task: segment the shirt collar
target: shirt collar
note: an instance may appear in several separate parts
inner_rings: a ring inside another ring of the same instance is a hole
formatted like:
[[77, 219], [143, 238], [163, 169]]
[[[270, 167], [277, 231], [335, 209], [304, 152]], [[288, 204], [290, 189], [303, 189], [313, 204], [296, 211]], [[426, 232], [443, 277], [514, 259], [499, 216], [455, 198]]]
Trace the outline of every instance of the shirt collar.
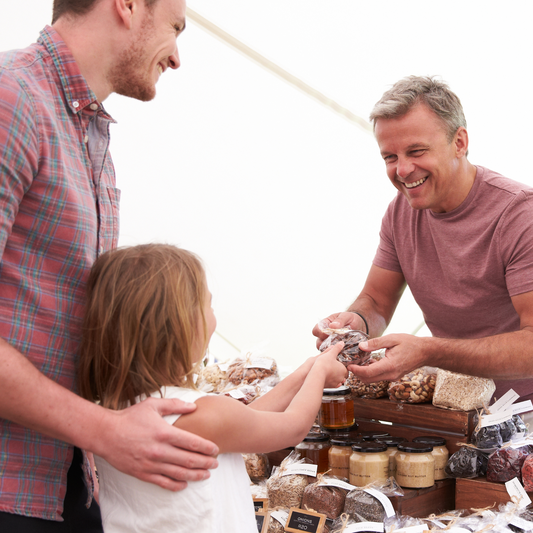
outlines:
[[48, 51], [56, 69], [70, 110], [75, 114], [79, 113], [87, 107], [94, 112], [96, 110], [101, 110], [108, 119], [115, 122], [106, 112], [102, 104], [97, 101], [96, 96], [90, 88], [82, 74], [76, 61], [71, 52], [57, 31], [52, 27], [47, 25], [40, 33], [38, 43]]

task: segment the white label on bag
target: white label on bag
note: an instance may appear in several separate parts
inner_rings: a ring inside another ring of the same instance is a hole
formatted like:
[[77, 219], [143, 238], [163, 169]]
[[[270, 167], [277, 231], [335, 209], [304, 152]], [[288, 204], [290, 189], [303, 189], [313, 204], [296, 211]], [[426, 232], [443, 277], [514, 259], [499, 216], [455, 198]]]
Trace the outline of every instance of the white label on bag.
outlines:
[[506, 488], [509, 495], [512, 501], [518, 504], [519, 508], [523, 508], [530, 504], [531, 501], [523, 486], [516, 477], [505, 483]]
[[377, 499], [378, 499], [383, 506], [387, 517], [391, 517], [391, 516], [395, 515], [395, 511], [389, 498], [382, 493], [377, 490], [373, 489], [363, 489], [363, 490]]
[[364, 531], [367, 531], [379, 533], [383, 533], [384, 529], [383, 523], [365, 522], [360, 522], [362, 523], [352, 524], [347, 526], [343, 531], [345, 533], [356, 533]]
[[238, 400], [246, 398], [245, 394], [244, 394], [238, 389], [234, 389], [228, 392], [231, 397]]
[[511, 409], [514, 415], [516, 415], [533, 410], [533, 405], [530, 399], [526, 401], [517, 403], [512, 406]]
[[357, 487], [341, 480], [333, 479], [326, 479], [319, 483], [318, 486], [333, 486], [344, 489], [350, 491], [357, 488]]
[[523, 530], [527, 531], [531, 531], [533, 528], [533, 522], [528, 521], [523, 519], [519, 517], [513, 517], [510, 521], [509, 523]]
[[227, 371], [229, 367], [229, 363], [216, 363], [216, 364], [222, 372], [227, 372]]
[[512, 389], [511, 389], [506, 393], [498, 400], [494, 404], [489, 407], [492, 413], [497, 413], [508, 410], [513, 403], [519, 398], [519, 394], [518, 394]]
[[[421, 525], [410, 526], [405, 528], [395, 529], [394, 532], [397, 533], [423, 533], [423, 532], [428, 530], [428, 526], [424, 524], [419, 524]], [[443, 528], [445, 527], [443, 524]]]
[[303, 463], [301, 464], [297, 464], [289, 465], [281, 475], [281, 476], [294, 475], [305, 475], [309, 476], [316, 477], [318, 468], [318, 465], [308, 464]]
[[272, 358], [265, 358], [255, 357], [249, 360], [249, 362], [245, 364], [245, 368], [261, 368], [269, 370], [271, 369], [274, 362]]
[[485, 427], [499, 424], [508, 420], [512, 418], [513, 413], [509, 410], [505, 411], [502, 411], [494, 414], [486, 415], [481, 416], [481, 422], [480, 426]]
[[279, 511], [275, 511], [271, 512], [270, 517], [278, 521], [284, 528], [285, 526], [289, 516], [288, 512], [281, 510], [277, 510]]

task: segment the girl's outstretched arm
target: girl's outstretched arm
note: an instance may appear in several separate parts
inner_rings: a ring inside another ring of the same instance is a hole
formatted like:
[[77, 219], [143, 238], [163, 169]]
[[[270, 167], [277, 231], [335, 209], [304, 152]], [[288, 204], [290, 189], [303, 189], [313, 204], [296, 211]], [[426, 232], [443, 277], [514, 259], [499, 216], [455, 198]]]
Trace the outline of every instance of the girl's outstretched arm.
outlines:
[[[336, 358], [340, 348], [328, 351], [317, 357], [297, 393], [289, 399], [287, 408], [281, 412], [276, 412], [253, 409], [231, 398], [223, 396], [206, 396], [196, 400], [197, 408], [193, 413], [181, 416], [174, 425], [208, 439], [218, 445], [221, 453], [230, 452], [257, 453], [273, 451], [295, 445], [302, 441], [311, 427], [320, 408], [324, 387], [338, 387], [347, 377], [347, 370]], [[274, 403], [279, 404], [278, 399]]]

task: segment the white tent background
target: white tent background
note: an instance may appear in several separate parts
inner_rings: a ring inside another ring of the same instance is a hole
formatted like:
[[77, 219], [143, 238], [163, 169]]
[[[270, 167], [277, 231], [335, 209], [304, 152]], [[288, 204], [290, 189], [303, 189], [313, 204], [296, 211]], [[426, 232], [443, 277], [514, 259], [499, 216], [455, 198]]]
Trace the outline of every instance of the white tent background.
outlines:
[[[218, 323], [210, 353], [223, 360], [264, 344], [283, 370], [291, 369], [316, 350], [310, 330], [319, 319], [346, 308], [361, 289], [377, 245], [381, 215], [396, 192], [388, 181], [372, 134], [321, 104], [218, 39], [193, 21], [194, 12], [344, 108], [366, 119], [374, 103], [392, 83], [409, 74], [438, 75], [447, 81], [462, 99], [469, 126], [471, 162], [492, 168], [513, 179], [533, 185], [530, 161], [533, 144], [532, 75], [533, 38], [529, 23], [533, 10], [530, 0], [500, 3], [477, 0], [440, 3], [423, 1], [291, 0], [190, 0], [188, 28], [178, 41], [182, 65], [178, 72], [167, 72], [159, 82], [157, 99], [147, 104], [112, 95], [104, 104], [118, 122], [112, 129], [112, 151], [122, 194], [121, 245], [153, 241], [168, 242], [196, 251], [205, 262]], [[51, 18], [52, 0], [0, 0], [0, 50], [23, 47], [36, 40], [39, 31]], [[415, 301], [406, 293], [388, 330], [413, 333], [423, 320]]]

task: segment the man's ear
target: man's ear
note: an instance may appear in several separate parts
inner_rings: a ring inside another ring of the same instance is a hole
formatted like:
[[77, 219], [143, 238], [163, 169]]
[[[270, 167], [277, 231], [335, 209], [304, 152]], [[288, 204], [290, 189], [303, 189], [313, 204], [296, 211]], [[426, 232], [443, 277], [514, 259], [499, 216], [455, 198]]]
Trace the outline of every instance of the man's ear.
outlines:
[[116, 11], [119, 18], [127, 29], [131, 29], [133, 16], [137, 9], [138, 0], [114, 0], [115, 6]]
[[463, 127], [459, 127], [455, 135], [454, 141], [456, 150], [456, 156], [459, 158], [464, 156], [467, 154], [469, 141], [467, 130]]

